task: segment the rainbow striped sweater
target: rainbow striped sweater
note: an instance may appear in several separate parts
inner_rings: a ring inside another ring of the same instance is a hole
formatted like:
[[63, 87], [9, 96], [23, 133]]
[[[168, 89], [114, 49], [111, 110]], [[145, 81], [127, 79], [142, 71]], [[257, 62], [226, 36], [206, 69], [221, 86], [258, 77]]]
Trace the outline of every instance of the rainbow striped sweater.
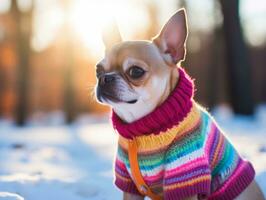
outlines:
[[141, 174], [145, 182], [155, 194], [160, 195], [162, 199], [169, 200], [177, 200], [197, 195], [201, 199], [230, 200], [236, 197], [251, 183], [254, 178], [255, 173], [251, 164], [247, 161], [241, 158], [233, 146], [225, 136], [209, 113], [193, 101], [194, 86], [193, 82], [183, 69], [179, 68], [180, 77], [177, 85], [175, 89], [164, 103], [158, 107], [151, 113], [141, 119], [129, 124], [124, 123], [113, 111], [112, 118], [113, 125], [119, 134], [118, 149], [115, 161], [115, 185], [123, 191], [129, 193], [140, 194], [136, 186], [131, 172], [131, 168], [128, 155], [128, 145], [130, 140], [135, 139], [137, 146], [138, 163]]

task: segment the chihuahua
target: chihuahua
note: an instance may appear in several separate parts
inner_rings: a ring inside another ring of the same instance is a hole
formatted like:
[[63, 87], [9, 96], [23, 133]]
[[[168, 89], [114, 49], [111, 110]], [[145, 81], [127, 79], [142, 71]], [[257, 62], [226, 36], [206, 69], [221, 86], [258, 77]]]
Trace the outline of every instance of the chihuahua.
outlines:
[[[186, 13], [183, 8], [175, 13], [163, 27], [157, 36], [151, 41], [122, 41], [118, 28], [113, 26], [111, 38], [107, 33], [103, 34], [103, 39], [106, 49], [105, 56], [96, 66], [97, 81], [96, 92], [97, 100], [101, 103], [106, 104], [111, 106], [115, 115], [121, 120], [123, 124], [131, 124], [142, 119], [151, 113], [165, 102], [176, 87], [178, 87], [180, 76], [180, 63], [185, 60], [186, 50], [186, 42], [188, 33]], [[242, 200], [264, 200], [262, 192], [253, 177], [246, 187], [233, 199]], [[189, 199], [193, 200], [200, 199], [208, 199], [211, 194], [201, 197], [196, 192], [186, 196], [166, 196], [164, 193], [164, 188], [159, 188], [162, 194], [159, 198], [149, 197], [153, 199]], [[125, 189], [123, 196], [124, 200], [143, 200], [146, 194], [141, 192], [131, 192]], [[133, 184], [137, 185], [135, 176], [128, 170], [128, 177], [133, 179]], [[147, 141], [152, 141], [154, 136], [146, 135]], [[164, 149], [166, 155], [171, 145], [168, 145], [169, 148]], [[139, 165], [138, 160], [136, 158], [134, 165]], [[167, 169], [164, 165], [161, 169]], [[145, 174], [141, 174], [145, 180]], [[211, 193], [219, 189], [213, 189]], [[138, 153], [138, 146], [136, 146], [137, 150]], [[210, 180], [212, 186], [212, 179]]]

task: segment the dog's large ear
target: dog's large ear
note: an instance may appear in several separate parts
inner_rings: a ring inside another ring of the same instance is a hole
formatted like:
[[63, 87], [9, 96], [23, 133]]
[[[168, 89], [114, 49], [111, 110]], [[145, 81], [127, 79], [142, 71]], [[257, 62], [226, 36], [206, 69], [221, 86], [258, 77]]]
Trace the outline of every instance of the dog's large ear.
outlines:
[[105, 50], [107, 51], [114, 45], [118, 43], [122, 42], [122, 38], [117, 24], [115, 20], [111, 20], [113, 21], [109, 21], [109, 22], [104, 28], [102, 32], [102, 36], [103, 42], [105, 46]]
[[166, 61], [167, 62], [172, 64], [176, 64], [181, 61], [185, 60], [186, 48], [186, 41], [188, 33], [187, 26], [186, 13], [185, 9], [180, 9], [174, 14], [164, 26], [160, 32], [153, 40], [153, 41], [158, 47], [163, 54]]

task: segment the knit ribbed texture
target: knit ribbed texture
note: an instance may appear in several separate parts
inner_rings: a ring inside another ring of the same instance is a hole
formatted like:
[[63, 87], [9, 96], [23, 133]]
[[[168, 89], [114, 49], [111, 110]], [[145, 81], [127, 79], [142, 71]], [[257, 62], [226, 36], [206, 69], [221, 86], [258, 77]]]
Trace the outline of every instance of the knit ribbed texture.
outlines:
[[[203, 198], [222, 200], [229, 200], [233, 199], [241, 193], [252, 181], [255, 173], [251, 164], [241, 158], [232, 145], [224, 136], [212, 117], [201, 107], [191, 100], [192, 94], [186, 96], [189, 103], [184, 103], [184, 98], [180, 96], [180, 91], [184, 91], [178, 87], [183, 85], [184, 80], [189, 86], [186, 88], [193, 88], [193, 84], [183, 70], [179, 69], [181, 77], [175, 90], [164, 103], [153, 112], [144, 118], [147, 128], [141, 128], [143, 125], [140, 120], [131, 124], [126, 124], [114, 117], [114, 124], [120, 135], [115, 165], [115, 171], [116, 177], [115, 184], [122, 190], [130, 193], [139, 194], [135, 185], [131, 172], [128, 155], [128, 144], [129, 138], [135, 138], [138, 151], [138, 162], [140, 170], [144, 180], [154, 193], [161, 195], [166, 200], [176, 200], [185, 198], [196, 195]], [[176, 105], [186, 105], [185, 107], [179, 106], [178, 109], [182, 114], [172, 114], [173, 109], [176, 113], [178, 111], [171, 107], [173, 102], [168, 100], [176, 96], [176, 91], [180, 98], [174, 98]], [[162, 128], [154, 132], [154, 128], [159, 124], [162, 118], [164, 118]], [[156, 117], [158, 113], [161, 113], [160, 120]], [[138, 132], [132, 128], [139, 127]], [[169, 114], [166, 108], [170, 107]], [[159, 111], [162, 107], [164, 111]], [[156, 120], [156, 123], [151, 123]]]

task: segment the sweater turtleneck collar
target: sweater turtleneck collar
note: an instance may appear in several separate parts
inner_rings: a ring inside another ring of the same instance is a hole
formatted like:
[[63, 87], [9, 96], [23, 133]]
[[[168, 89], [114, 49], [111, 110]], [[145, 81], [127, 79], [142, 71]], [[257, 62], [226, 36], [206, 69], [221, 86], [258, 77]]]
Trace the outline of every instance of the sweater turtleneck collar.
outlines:
[[116, 129], [120, 135], [126, 138], [131, 139], [138, 136], [153, 134], [157, 135], [166, 131], [174, 126], [177, 126], [187, 115], [190, 111], [192, 107], [192, 100], [194, 93], [194, 85], [193, 81], [187, 74], [184, 69], [178, 67], [179, 75], [179, 79], [177, 84], [175, 88], [164, 102], [153, 111], [145, 116], [131, 123], [126, 123], [122, 120], [119, 117], [113, 110], [112, 113], [112, 122], [114, 129]]

